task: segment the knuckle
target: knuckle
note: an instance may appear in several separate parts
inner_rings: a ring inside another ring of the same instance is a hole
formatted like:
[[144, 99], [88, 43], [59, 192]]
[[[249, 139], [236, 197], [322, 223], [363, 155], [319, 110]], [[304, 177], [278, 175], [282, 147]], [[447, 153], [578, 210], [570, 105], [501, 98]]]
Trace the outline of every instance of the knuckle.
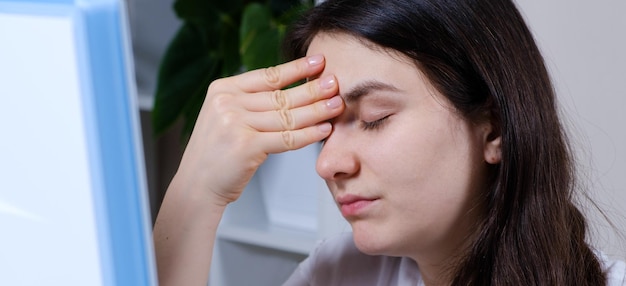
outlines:
[[314, 116], [321, 118], [326, 118], [328, 115], [328, 109], [323, 102], [319, 102], [319, 103], [312, 105], [313, 109], [313, 112]]
[[318, 89], [316, 86], [318, 85], [316, 85], [311, 82], [309, 83], [307, 83], [307, 94], [309, 98], [311, 101], [315, 101], [318, 100]]
[[225, 112], [223, 111], [229, 110], [233, 103], [234, 99], [234, 95], [233, 95], [229, 93], [216, 93], [211, 99], [211, 103], [213, 107], [216, 111], [220, 111]]
[[218, 118], [219, 118], [219, 123], [223, 128], [230, 129], [235, 126], [240, 117], [235, 111], [224, 111], [226, 112], [222, 112]]
[[303, 74], [301, 75], [307, 74], [310, 68], [309, 64], [304, 61], [297, 61], [297, 64], [295, 65], [296, 73], [299, 74]]
[[219, 91], [224, 90], [227, 84], [225, 78], [221, 78], [213, 81], [209, 84], [208, 90], [211, 91]]
[[290, 150], [295, 149], [295, 138], [292, 131], [283, 131], [281, 132], [282, 140], [286, 148]]
[[280, 72], [278, 68], [276, 67], [269, 67], [264, 69], [264, 74], [265, 80], [269, 86], [273, 87], [274, 88], [280, 88]]
[[295, 127], [295, 121], [293, 115], [289, 110], [282, 109], [277, 111], [278, 112], [283, 129], [289, 130], [293, 130]]
[[276, 110], [286, 109], [290, 109], [290, 103], [288, 102], [288, 98], [283, 90], [276, 90], [272, 92], [272, 96], [271, 97]]
[[227, 129], [235, 127], [240, 120], [241, 120], [241, 116], [235, 107], [234, 102], [235, 96], [229, 93], [218, 93], [213, 96], [210, 103], [211, 104], [211, 108], [215, 114], [214, 118], [217, 118], [217, 124], [222, 128]]

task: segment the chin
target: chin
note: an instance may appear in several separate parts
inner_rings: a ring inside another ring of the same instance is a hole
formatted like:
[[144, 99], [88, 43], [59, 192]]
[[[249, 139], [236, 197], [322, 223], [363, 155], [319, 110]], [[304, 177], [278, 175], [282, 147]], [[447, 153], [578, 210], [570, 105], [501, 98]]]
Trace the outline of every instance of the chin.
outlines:
[[363, 253], [370, 255], [388, 255], [389, 246], [383, 238], [383, 236], [378, 233], [369, 231], [364, 231], [363, 228], [353, 227], [353, 239], [356, 247]]

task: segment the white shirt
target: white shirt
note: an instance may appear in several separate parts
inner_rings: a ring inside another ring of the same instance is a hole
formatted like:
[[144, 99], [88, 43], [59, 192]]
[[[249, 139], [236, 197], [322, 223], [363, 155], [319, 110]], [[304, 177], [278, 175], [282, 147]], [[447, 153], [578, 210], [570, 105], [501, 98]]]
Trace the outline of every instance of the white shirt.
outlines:
[[[368, 286], [414, 285], [424, 286], [417, 264], [412, 260], [405, 257], [373, 256], [364, 254], [355, 247], [351, 232], [322, 241], [308, 257], [301, 263], [291, 276], [283, 285], [288, 286], [300, 286], [304, 285], [315, 286], [351, 285]], [[604, 255], [598, 255], [603, 268], [607, 272], [608, 286], [626, 286], [626, 264], [621, 261], [611, 261]]]

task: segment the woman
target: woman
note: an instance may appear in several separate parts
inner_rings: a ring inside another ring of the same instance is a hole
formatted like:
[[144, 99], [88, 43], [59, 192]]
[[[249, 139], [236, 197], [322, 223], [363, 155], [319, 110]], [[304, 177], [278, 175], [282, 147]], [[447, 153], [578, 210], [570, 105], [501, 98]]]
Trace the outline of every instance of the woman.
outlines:
[[[352, 224], [352, 236], [330, 239], [320, 245], [285, 284], [296, 285], [623, 285], [625, 272], [623, 263], [610, 263], [585, 243], [586, 220], [573, 203], [574, 173], [570, 152], [557, 115], [553, 91], [543, 60], [526, 25], [512, 2], [501, 0], [430, 1], [330, 0], [313, 9], [293, 28], [286, 41], [290, 56], [298, 59], [282, 65], [215, 81], [209, 88], [200, 116], [178, 171], [169, 188], [154, 230], [161, 285], [204, 285], [207, 279], [215, 233], [225, 207], [237, 199], [266, 154], [293, 150], [324, 139], [317, 166], [345, 218]], [[280, 89], [305, 77], [309, 82], [291, 89]]]

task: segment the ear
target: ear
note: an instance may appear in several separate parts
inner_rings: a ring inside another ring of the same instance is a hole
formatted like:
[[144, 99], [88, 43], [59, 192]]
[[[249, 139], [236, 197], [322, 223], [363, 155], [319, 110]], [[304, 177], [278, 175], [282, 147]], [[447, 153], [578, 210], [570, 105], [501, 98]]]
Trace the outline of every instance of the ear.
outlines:
[[492, 123], [486, 123], [483, 132], [484, 160], [489, 164], [497, 164], [501, 162], [502, 158], [502, 154], [501, 143], [502, 141], [501, 134], [497, 128], [494, 128]]

